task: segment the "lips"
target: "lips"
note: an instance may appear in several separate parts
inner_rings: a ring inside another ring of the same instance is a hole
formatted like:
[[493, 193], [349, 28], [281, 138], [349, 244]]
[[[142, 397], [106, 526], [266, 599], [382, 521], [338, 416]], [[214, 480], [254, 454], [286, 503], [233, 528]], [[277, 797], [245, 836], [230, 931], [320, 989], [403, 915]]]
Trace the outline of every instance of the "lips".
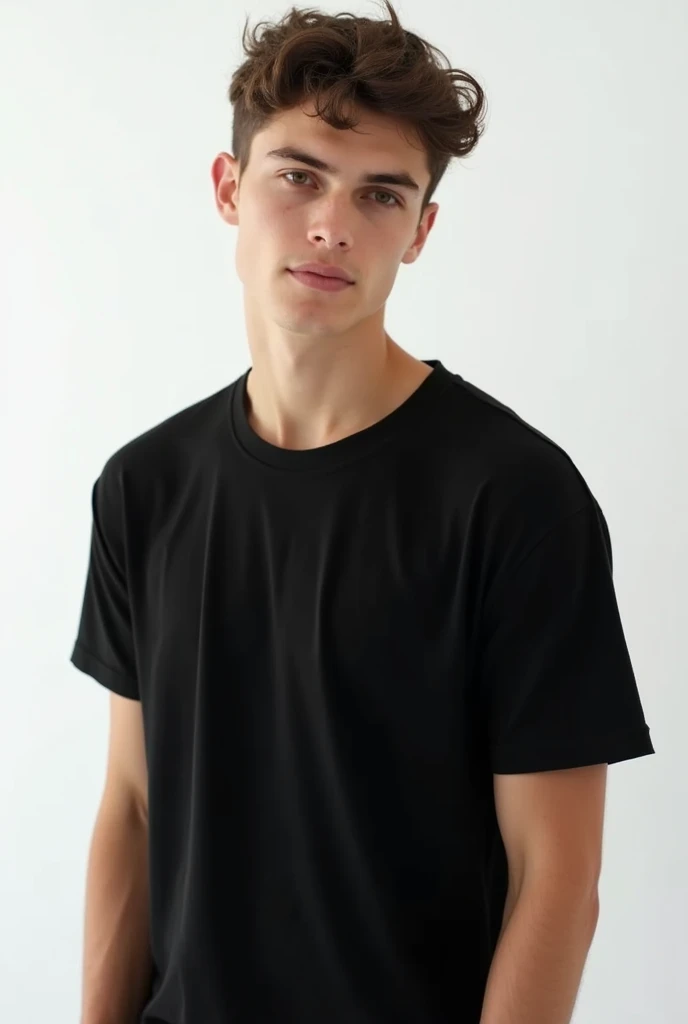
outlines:
[[317, 263], [307, 263], [291, 269], [292, 273], [304, 273], [315, 274], [322, 277], [342, 280], [348, 283], [353, 283], [349, 274], [341, 268], [327, 266]]
[[339, 277], [327, 276], [317, 273], [300, 270], [289, 271], [291, 276], [303, 285], [320, 291], [335, 292], [341, 291], [353, 286], [353, 283], [345, 280]]

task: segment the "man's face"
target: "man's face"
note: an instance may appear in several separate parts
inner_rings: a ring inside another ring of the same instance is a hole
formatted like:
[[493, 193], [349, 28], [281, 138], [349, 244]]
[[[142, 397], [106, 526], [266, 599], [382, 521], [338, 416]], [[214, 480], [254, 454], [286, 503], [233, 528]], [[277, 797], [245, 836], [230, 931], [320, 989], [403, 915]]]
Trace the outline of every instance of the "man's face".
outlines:
[[[216, 158], [212, 170], [217, 206], [224, 220], [239, 227], [235, 263], [251, 316], [298, 335], [341, 335], [382, 320], [385, 302], [392, 289], [400, 263], [412, 263], [418, 257], [439, 209], [436, 203], [429, 204], [419, 225], [422, 197], [429, 180], [425, 154], [417, 138], [406, 133], [413, 143], [408, 142], [397, 122], [365, 111], [356, 130], [334, 129], [319, 118], [306, 116], [315, 109], [311, 103], [280, 113], [253, 139], [249, 162], [238, 182], [238, 161], [224, 152]], [[318, 290], [296, 278], [288, 269], [309, 262], [324, 262], [345, 270], [354, 282], [338, 292]], [[416, 190], [397, 183], [365, 183], [366, 174], [408, 174], [419, 185]], [[293, 157], [269, 155], [271, 151], [287, 147], [309, 155], [332, 167], [328, 172]]]

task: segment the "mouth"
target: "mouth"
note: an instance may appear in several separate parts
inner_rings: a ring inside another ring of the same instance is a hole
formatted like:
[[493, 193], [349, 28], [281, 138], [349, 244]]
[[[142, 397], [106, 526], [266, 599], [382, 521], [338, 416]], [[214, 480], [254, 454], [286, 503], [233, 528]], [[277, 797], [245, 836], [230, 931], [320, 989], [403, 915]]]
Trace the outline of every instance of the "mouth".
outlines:
[[330, 292], [339, 292], [349, 287], [354, 283], [337, 277], [330, 277], [315, 273], [306, 271], [296, 271], [288, 270], [291, 276], [302, 285], [318, 290]]

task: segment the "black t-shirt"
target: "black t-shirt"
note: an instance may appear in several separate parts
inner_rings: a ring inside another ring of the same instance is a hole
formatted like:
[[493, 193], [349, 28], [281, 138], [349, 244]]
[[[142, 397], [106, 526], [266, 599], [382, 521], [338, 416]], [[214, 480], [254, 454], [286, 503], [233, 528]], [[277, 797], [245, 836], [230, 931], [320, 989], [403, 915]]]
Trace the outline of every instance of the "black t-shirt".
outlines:
[[494, 807], [493, 773], [525, 773], [620, 761], [654, 753], [622, 629], [613, 582], [610, 537], [601, 509], [574, 463], [561, 448], [506, 406], [431, 359], [432, 372], [400, 407], [368, 428], [317, 449], [288, 451], [255, 434], [246, 416], [246, 374], [126, 444], [107, 461], [92, 491], [93, 529], [82, 616], [71, 662], [107, 688], [142, 703], [149, 776], [150, 914], [154, 976], [143, 1024], [477, 1024], [504, 910], [508, 869]]

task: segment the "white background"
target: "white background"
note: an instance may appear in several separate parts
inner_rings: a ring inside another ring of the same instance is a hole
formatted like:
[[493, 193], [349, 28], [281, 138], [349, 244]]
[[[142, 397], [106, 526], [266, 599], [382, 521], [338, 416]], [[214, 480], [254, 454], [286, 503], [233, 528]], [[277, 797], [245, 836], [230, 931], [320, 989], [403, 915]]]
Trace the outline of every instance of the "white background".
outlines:
[[[78, 1021], [86, 857], [105, 770], [108, 692], [69, 664], [87, 568], [91, 486], [108, 456], [139, 433], [237, 378], [249, 365], [240, 283], [234, 269], [235, 229], [223, 224], [214, 206], [209, 168], [217, 152], [231, 149], [228, 79], [241, 58], [243, 21], [280, 16], [287, 5], [190, 0], [59, 0], [0, 0], [0, 107], [2, 404], [0, 801], [0, 1020], [13, 1024], [74, 1024]], [[688, 539], [686, 388], [686, 239], [688, 232], [686, 125], [688, 10], [683, 0], [545, 2], [409, 0], [396, 6], [404, 26], [428, 38], [482, 83], [489, 103], [486, 133], [471, 158], [454, 163], [435, 194], [440, 213], [419, 262], [401, 266], [385, 322], [392, 337], [419, 358], [435, 358], [510, 406], [569, 452], [599, 500], [610, 526], [619, 606], [656, 755], [610, 767], [600, 919], [577, 1004], [575, 1024], [679, 1024], [688, 1006], [688, 788], [685, 756]], [[377, 5], [323, 2], [323, 9], [381, 16]]]

